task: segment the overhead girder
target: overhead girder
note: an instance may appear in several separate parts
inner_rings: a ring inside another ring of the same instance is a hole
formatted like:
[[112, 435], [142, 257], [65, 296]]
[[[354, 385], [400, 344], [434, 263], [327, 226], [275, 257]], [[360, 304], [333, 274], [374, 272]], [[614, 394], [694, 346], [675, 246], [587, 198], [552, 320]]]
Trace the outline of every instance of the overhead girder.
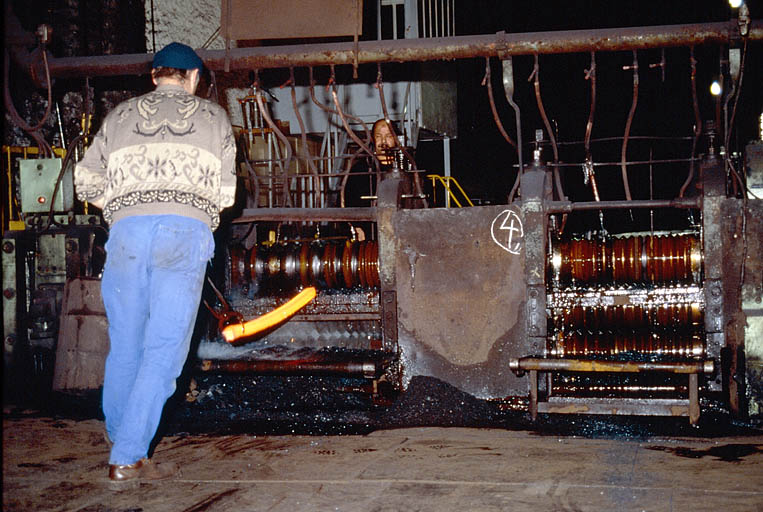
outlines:
[[[618, 51], [680, 46], [690, 46], [711, 43], [730, 43], [741, 38], [739, 24], [735, 19], [727, 22], [581, 30], [535, 32], [510, 34], [501, 32], [495, 34], [413, 39], [365, 41], [359, 42], [309, 44], [240, 48], [225, 50], [197, 50], [207, 68], [214, 71], [378, 63], [447, 60], [480, 57], [494, 57], [503, 58], [514, 55], [551, 54], [597, 51]], [[147, 74], [150, 70], [153, 53], [78, 57], [48, 58], [51, 77], [110, 76]], [[17, 51], [14, 60], [30, 69], [34, 77], [43, 77], [41, 59], [28, 56], [21, 57]], [[763, 20], [752, 20], [747, 31], [747, 39], [753, 41], [763, 40]]]

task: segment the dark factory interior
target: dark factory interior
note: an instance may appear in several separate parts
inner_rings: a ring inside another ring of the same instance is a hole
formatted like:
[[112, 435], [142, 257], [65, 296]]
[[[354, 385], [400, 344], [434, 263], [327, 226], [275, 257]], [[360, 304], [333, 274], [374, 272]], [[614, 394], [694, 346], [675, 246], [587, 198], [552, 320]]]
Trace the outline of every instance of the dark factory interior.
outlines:
[[[756, 2], [512, 2], [497, 0], [289, 0], [294, 12], [265, 1], [7, 0], [4, 4], [4, 107], [2, 175], [3, 400], [5, 418], [101, 419], [100, 396], [109, 341], [100, 285], [110, 227], [99, 208], [77, 199], [73, 172], [107, 115], [121, 101], [151, 91], [151, 58], [168, 41], [182, 41], [196, 48], [205, 65], [197, 94], [226, 108], [236, 137], [236, 203], [222, 213], [187, 361], [162, 419], [162, 434], [338, 435], [420, 426], [490, 428], [554, 435], [609, 437], [759, 435], [763, 426], [763, 167], [763, 4]], [[374, 145], [373, 124], [386, 118], [397, 142], [391, 149]]]

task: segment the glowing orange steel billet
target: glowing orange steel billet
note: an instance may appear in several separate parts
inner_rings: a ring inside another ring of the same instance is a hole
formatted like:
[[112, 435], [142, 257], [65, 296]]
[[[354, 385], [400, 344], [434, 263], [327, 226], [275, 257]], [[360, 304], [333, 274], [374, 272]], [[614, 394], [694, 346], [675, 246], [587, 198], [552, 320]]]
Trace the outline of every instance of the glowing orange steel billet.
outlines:
[[235, 324], [226, 326], [222, 331], [223, 336], [228, 343], [232, 343], [241, 338], [251, 336], [268, 329], [282, 322], [292, 316], [303, 307], [315, 298], [317, 290], [313, 287], [308, 287], [303, 290], [297, 295], [286, 303], [280, 306], [274, 310], [256, 318], [243, 323]]

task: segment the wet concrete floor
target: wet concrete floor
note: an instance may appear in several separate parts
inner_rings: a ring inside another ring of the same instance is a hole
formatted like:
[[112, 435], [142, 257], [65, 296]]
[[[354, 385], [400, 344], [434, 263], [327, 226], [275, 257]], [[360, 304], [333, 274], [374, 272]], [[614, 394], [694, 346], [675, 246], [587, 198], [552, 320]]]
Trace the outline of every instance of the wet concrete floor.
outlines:
[[588, 437], [565, 434], [551, 435], [524, 430], [452, 427], [419, 427], [377, 430], [361, 435], [180, 434], [164, 437], [155, 450], [154, 460], [174, 461], [182, 466], [182, 476], [159, 483], [142, 483], [138, 490], [118, 492], [109, 491], [106, 479], [108, 450], [102, 435], [102, 421], [18, 414], [3, 411], [3, 511], [149, 512], [252, 511], [521, 511], [601, 510], [698, 511], [706, 510], [745, 511], [763, 510], [763, 434], [700, 437], [659, 435], [645, 438]]

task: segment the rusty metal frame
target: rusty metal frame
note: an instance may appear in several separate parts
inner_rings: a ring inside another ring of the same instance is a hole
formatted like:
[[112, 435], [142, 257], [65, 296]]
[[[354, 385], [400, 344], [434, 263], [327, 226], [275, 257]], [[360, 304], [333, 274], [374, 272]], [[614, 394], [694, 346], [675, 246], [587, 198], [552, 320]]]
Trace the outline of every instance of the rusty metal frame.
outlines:
[[[618, 51], [680, 46], [693, 46], [709, 43], [729, 43], [740, 38], [739, 25], [735, 19], [724, 22], [583, 30], [554, 31], [508, 34], [504, 33], [436, 38], [370, 41], [338, 43], [241, 48], [226, 50], [198, 50], [206, 67], [212, 71], [243, 70], [308, 66], [351, 65], [372, 63], [447, 60], [480, 57], [498, 57], [502, 59], [515, 55], [555, 54], [597, 51]], [[153, 53], [104, 56], [49, 58], [48, 63], [51, 77], [113, 76], [147, 74], [150, 70]], [[17, 47], [12, 54], [15, 61], [35, 77], [43, 77], [40, 59], [34, 60], [30, 54]], [[763, 41], [763, 20], [752, 20], [746, 38], [751, 41]]]
[[[695, 424], [699, 421], [700, 412], [698, 382], [698, 373], [712, 374], [715, 369], [714, 360], [680, 362], [638, 362], [594, 361], [574, 359], [527, 358], [510, 360], [510, 369], [516, 373], [528, 371], [530, 382], [529, 410], [532, 420], [537, 419], [537, 413], [641, 415], [676, 416], [688, 416], [691, 424]], [[545, 401], [539, 400], [538, 381], [538, 373], [549, 371], [620, 373], [662, 372], [667, 373], [688, 374], [688, 399], [655, 399], [550, 397]]]
[[529, 358], [513, 359], [510, 363], [510, 369], [515, 372], [524, 371], [554, 371], [587, 372], [637, 373], [646, 372], [666, 372], [684, 374], [692, 374], [701, 373], [712, 374], [715, 368], [713, 360], [677, 362], [650, 362], [597, 360], [544, 358]]
[[377, 209], [373, 207], [326, 208], [301, 208], [286, 207], [282, 208], [267, 208], [245, 209], [240, 216], [231, 222], [236, 223], [246, 223], [262, 221], [277, 221], [284, 222], [288, 221], [303, 222], [321, 222], [348, 221], [352, 222], [363, 221], [376, 221], [377, 215]]
[[537, 412], [544, 413], [569, 414], [637, 415], [644, 416], [660, 416], [689, 417], [690, 424], [697, 424], [700, 414], [697, 385], [692, 385], [691, 381], [697, 378], [697, 374], [691, 374], [690, 379], [690, 399], [666, 399], [650, 398], [646, 399], [632, 398], [585, 398], [563, 397], [550, 397], [548, 401], [536, 403]]
[[698, 209], [702, 206], [702, 198], [678, 198], [665, 200], [623, 200], [601, 201], [574, 202], [566, 201], [547, 201], [544, 205], [547, 213], [551, 214], [556, 213], [569, 213], [575, 211], [583, 211], [613, 209], [627, 209], [636, 208], [640, 209], [663, 208]]
[[370, 360], [336, 361], [308, 357], [303, 359], [285, 360], [264, 359], [248, 360], [202, 360], [197, 367], [201, 372], [245, 373], [266, 374], [305, 375], [346, 375], [361, 376], [367, 379], [376, 379], [381, 375], [387, 362]]

